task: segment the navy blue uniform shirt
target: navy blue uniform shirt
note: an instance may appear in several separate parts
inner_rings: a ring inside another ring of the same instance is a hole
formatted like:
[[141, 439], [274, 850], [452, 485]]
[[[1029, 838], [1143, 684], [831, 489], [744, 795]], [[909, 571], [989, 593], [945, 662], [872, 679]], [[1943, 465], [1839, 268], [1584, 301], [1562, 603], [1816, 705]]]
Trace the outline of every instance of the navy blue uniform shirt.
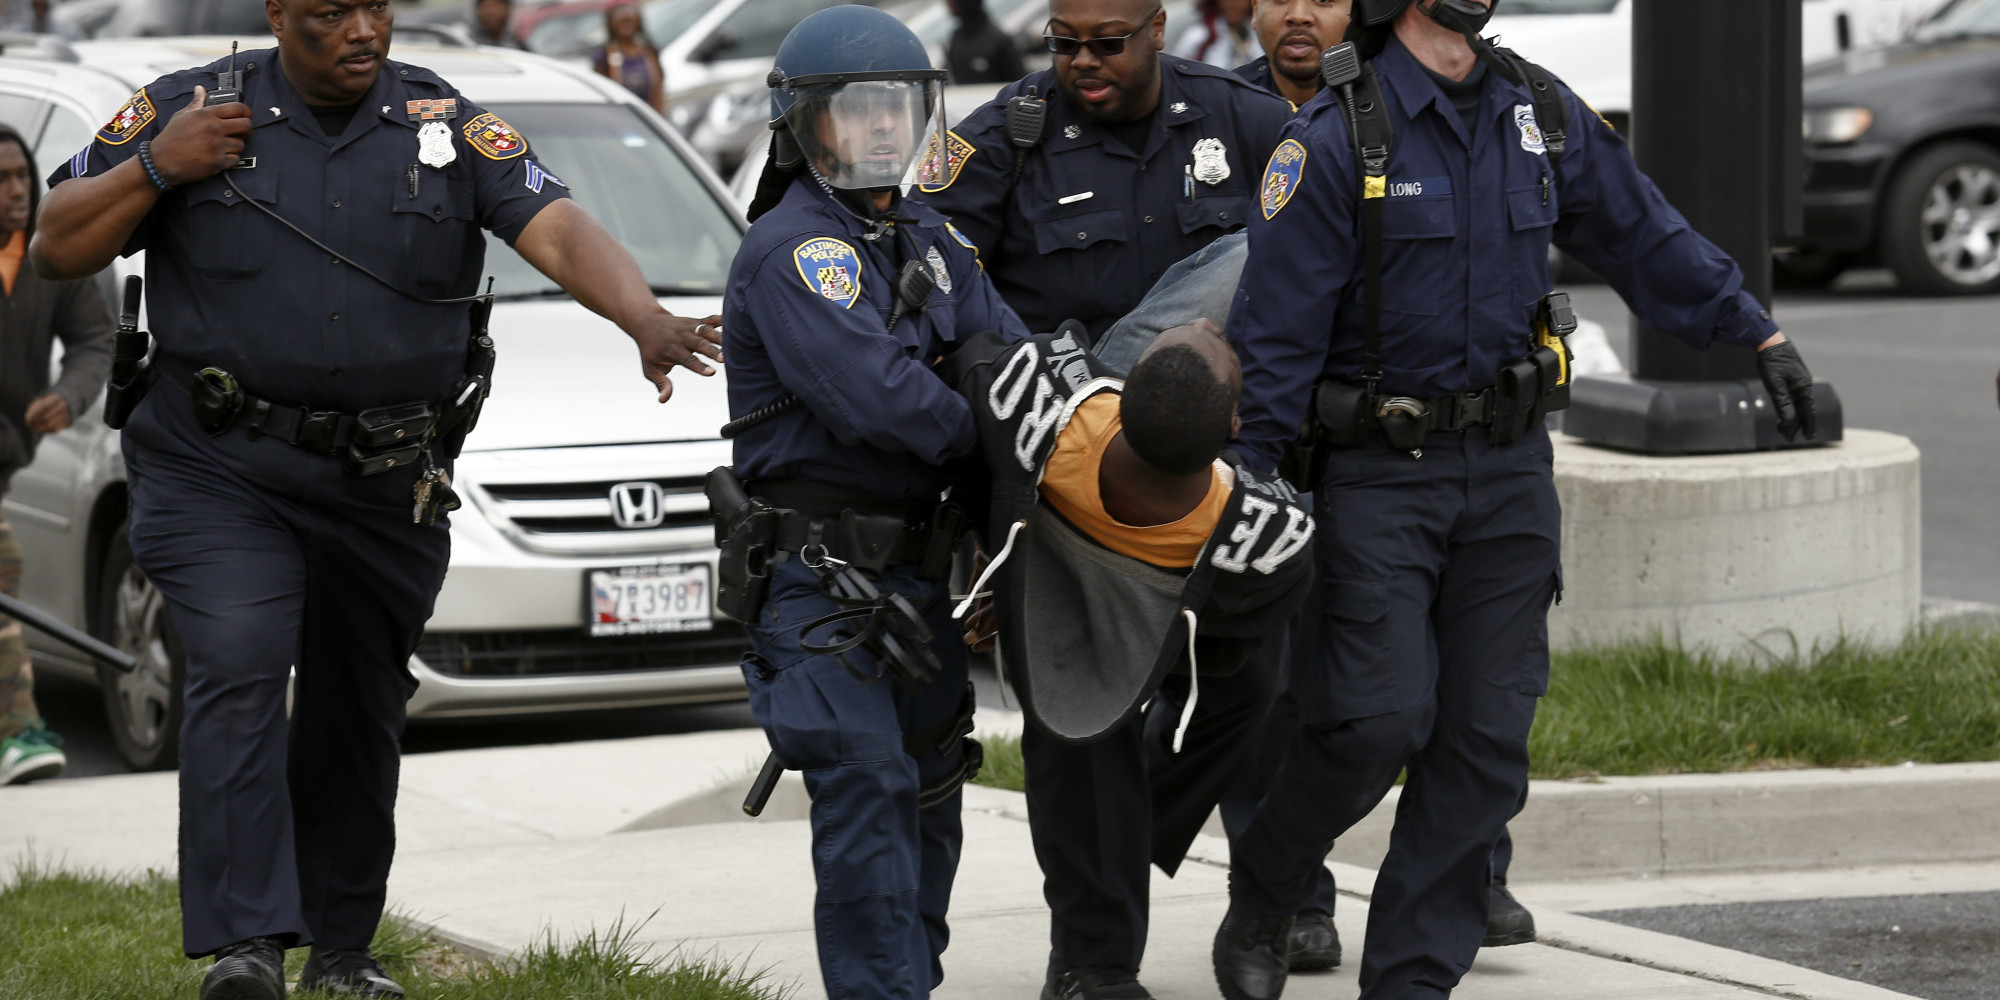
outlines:
[[[483, 268], [485, 227], [512, 243], [538, 211], [569, 193], [534, 161], [525, 139], [426, 69], [389, 60], [340, 137], [330, 139], [280, 70], [276, 49], [242, 53], [238, 58], [253, 125], [244, 153], [256, 166], [228, 172], [240, 189], [317, 239], [413, 294], [434, 299], [474, 294]], [[218, 175], [164, 192], [122, 252], [145, 250], [150, 329], [163, 351], [197, 366], [215, 366], [235, 374], [247, 391], [284, 403], [346, 412], [446, 396], [466, 365], [468, 306], [414, 303], [347, 267], [249, 205]], [[51, 188], [74, 176], [99, 175], [130, 158], [191, 100], [197, 84], [213, 89], [227, 60], [166, 76], [144, 87], [84, 148], [51, 173]], [[443, 121], [456, 159], [441, 169], [418, 164], [419, 140], [408, 102], [455, 99], [457, 116]]]
[[[935, 497], [948, 484], [938, 466], [971, 450], [977, 437], [969, 402], [933, 372], [933, 362], [979, 332], [997, 331], [1011, 342], [1029, 334], [982, 270], [974, 245], [931, 208], [905, 201], [896, 213], [906, 220], [871, 242], [868, 225], [807, 172], [794, 180], [781, 202], [753, 224], [732, 263], [723, 311], [731, 415], [737, 418], [796, 394], [807, 406], [745, 430], [734, 442], [734, 469], [742, 479], [803, 478], [889, 499]], [[924, 311], [908, 313], [890, 330], [894, 280], [905, 260], [921, 260], [937, 281]]]
[[1270, 57], [1266, 55], [1236, 68], [1232, 72], [1248, 82], [1272, 93], [1277, 94], [1275, 80], [1270, 65]]
[[[1558, 170], [1552, 169], [1528, 90], [1497, 73], [1486, 73], [1483, 110], [1471, 135], [1448, 98], [1401, 44], [1394, 39], [1374, 61], [1395, 131], [1384, 214], [1384, 277], [1381, 343], [1384, 393], [1430, 398], [1491, 387], [1500, 368], [1528, 354], [1536, 305], [1552, 288], [1547, 251], [1551, 241], [1606, 279], [1644, 321], [1701, 349], [1718, 340], [1754, 347], [1778, 329], [1756, 299], [1742, 289], [1742, 272], [1730, 257], [1690, 227], [1635, 164], [1622, 137], [1565, 87], [1568, 142]], [[1301, 109], [1263, 175], [1259, 212], [1250, 229], [1250, 251], [1228, 328], [1244, 368], [1241, 441], [1271, 468], [1302, 423], [1314, 382], [1324, 378], [1359, 383], [1364, 327], [1360, 219], [1361, 179], [1347, 122], [1332, 92], [1325, 90]]]
[[[1030, 329], [1048, 333], [1067, 319], [1081, 320], [1094, 338], [1135, 307], [1167, 268], [1247, 223], [1255, 209], [1258, 171], [1266, 161], [1291, 110], [1286, 102], [1224, 70], [1166, 55], [1160, 61], [1161, 98], [1141, 151], [1129, 151], [1102, 127], [1082, 115], [1061, 92], [1051, 70], [1031, 74], [967, 117], [948, 137], [951, 173], [940, 184], [921, 187], [919, 198], [945, 214], [980, 247], [993, 281]], [[1034, 86], [1049, 101], [1043, 140], [1030, 152], [1017, 189], [1011, 182], [1017, 151], [1006, 138], [1006, 101]]]

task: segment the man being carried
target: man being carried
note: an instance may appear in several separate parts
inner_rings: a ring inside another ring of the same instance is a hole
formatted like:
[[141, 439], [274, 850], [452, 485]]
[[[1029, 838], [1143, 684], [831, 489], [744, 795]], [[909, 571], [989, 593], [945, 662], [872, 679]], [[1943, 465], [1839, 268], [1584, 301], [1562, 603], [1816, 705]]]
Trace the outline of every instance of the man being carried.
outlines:
[[[1263, 714], [1272, 694], [1265, 674], [1240, 668], [1265, 636], [1278, 634], [1307, 593], [1313, 523], [1287, 484], [1250, 475], [1223, 451], [1236, 429], [1241, 374], [1233, 351], [1212, 322], [1201, 320], [1160, 333], [1122, 382], [1086, 352], [1075, 326], [1009, 346], [977, 339], [945, 362], [945, 376], [972, 400], [993, 484], [988, 548], [996, 555], [972, 590], [993, 582], [994, 606], [971, 621], [967, 637], [979, 649], [997, 635], [1005, 668], [1028, 716], [1028, 793], [1035, 845], [1057, 921], [1045, 998], [1146, 998], [1136, 975], [1145, 940], [1149, 860], [1172, 875], [1236, 769], [1241, 745], [1228, 738]], [[1141, 717], [1141, 707], [1165, 690], [1185, 708]]]

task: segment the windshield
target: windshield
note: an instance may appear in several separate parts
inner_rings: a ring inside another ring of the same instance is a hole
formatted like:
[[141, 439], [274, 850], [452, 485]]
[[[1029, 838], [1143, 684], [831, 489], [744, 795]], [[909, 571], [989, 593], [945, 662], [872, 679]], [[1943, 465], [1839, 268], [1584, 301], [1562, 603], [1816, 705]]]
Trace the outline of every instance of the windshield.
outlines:
[[1498, 0], [1495, 15], [1573, 14], [1603, 14], [1612, 12], [1621, 0]]
[[[526, 43], [532, 51], [560, 58], [583, 56], [604, 43], [607, 35], [604, 10], [589, 10], [551, 16], [537, 24], [529, 33]], [[663, 48], [676, 39], [713, 6], [712, 0], [652, 0], [641, 6], [643, 31], [655, 47]]]
[[[576, 201], [602, 223], [634, 256], [645, 279], [659, 294], [720, 295], [742, 233], [728, 211], [677, 152], [634, 109], [620, 105], [526, 104], [489, 107], [529, 138], [537, 161], [568, 184]], [[563, 294], [558, 287], [492, 234], [488, 235], [487, 271], [496, 278], [494, 290], [502, 299]]]
[[2000, 35], [2000, 3], [1993, 0], [1957, 0], [1939, 11], [1915, 30], [1914, 35], [1915, 40], [1926, 41], [1955, 37]]

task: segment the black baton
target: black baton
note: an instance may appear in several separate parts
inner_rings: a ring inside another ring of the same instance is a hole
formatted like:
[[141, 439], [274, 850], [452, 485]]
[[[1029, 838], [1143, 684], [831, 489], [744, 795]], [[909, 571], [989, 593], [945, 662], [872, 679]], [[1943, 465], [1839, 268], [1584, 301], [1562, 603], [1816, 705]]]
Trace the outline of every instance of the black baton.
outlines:
[[6, 594], [0, 594], [0, 612], [19, 620], [126, 673], [134, 672], [138, 665], [134, 657], [68, 625]]
[[753, 782], [742, 805], [743, 812], [750, 817], [758, 817], [766, 806], [786, 768], [773, 751], [767, 757], [759, 773]]

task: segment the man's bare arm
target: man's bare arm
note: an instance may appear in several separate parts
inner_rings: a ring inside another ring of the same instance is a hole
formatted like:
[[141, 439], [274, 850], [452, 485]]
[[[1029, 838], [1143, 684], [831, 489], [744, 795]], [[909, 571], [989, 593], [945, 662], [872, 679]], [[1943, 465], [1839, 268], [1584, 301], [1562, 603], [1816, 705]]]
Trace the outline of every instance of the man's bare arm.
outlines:
[[[50, 280], [77, 280], [99, 272], [119, 254], [162, 194], [136, 155], [101, 175], [71, 179], [54, 187], [42, 201], [35, 236], [29, 250], [30, 261], [39, 275]], [[193, 102], [174, 114], [150, 146], [151, 159], [165, 182], [175, 186], [211, 177], [239, 161], [251, 125], [249, 108], [239, 102], [207, 108], [205, 88], [197, 87]]]
[[706, 377], [715, 371], [700, 356], [722, 361], [720, 315], [696, 319], [676, 316], [661, 307], [629, 252], [596, 220], [573, 201], [566, 199], [551, 203], [535, 215], [513, 245], [521, 256], [577, 299], [580, 304], [619, 325], [639, 345], [645, 377], [659, 389], [659, 401], [666, 402], [674, 390], [668, 374], [677, 364]]

